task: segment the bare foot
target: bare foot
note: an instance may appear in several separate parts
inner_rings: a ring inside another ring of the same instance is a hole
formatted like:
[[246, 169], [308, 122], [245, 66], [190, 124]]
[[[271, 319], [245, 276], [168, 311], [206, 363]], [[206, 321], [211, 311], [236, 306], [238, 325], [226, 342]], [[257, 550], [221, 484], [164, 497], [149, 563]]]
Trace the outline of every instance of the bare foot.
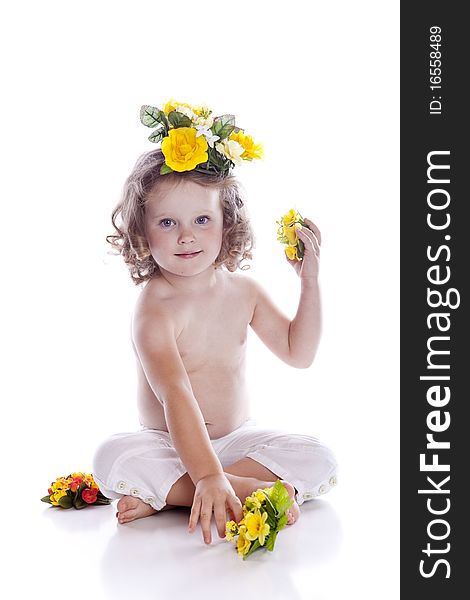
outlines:
[[284, 480], [280, 480], [286, 489], [289, 495], [294, 501], [291, 507], [287, 510], [286, 514], [288, 518], [287, 525], [291, 525], [295, 523], [298, 519], [300, 515], [300, 510], [298, 505], [295, 499], [295, 488], [288, 482]]
[[118, 501], [117, 506], [118, 511], [116, 514], [119, 523], [122, 524], [141, 518], [146, 517], [158, 512], [149, 505], [138, 498], [131, 496], [125, 496]]
[[[231, 483], [237, 496], [243, 504], [248, 496], [254, 491], [259, 488], [263, 489], [264, 488], [272, 487], [275, 483], [271, 481], [263, 481], [255, 478], [238, 476], [226, 473], [225, 474]], [[295, 496], [295, 488], [288, 482], [284, 480], [280, 480], [286, 489], [289, 495], [294, 501], [293, 505], [288, 510], [286, 513], [288, 520], [287, 524], [290, 525], [294, 524], [298, 519], [300, 515], [300, 510], [298, 505], [294, 498]]]

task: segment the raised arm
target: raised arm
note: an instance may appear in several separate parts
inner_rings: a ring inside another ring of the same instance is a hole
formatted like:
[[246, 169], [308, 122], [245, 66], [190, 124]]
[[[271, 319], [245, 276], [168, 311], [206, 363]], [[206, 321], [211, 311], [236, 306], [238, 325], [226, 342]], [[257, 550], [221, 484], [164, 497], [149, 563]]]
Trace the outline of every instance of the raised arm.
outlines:
[[212, 447], [200, 408], [193, 393], [191, 385], [177, 348], [172, 318], [161, 309], [149, 311], [137, 311], [134, 317], [132, 327], [132, 334], [137, 353], [148, 382], [154, 393], [163, 405], [167, 425], [176, 451], [184, 464], [196, 488], [189, 525], [190, 531], [194, 531], [200, 515], [205, 542], [210, 543], [210, 525], [213, 509], [220, 537], [224, 537], [226, 517], [225, 510], [227, 504], [235, 514], [241, 513], [241, 505], [230, 483], [225, 476], [221, 465]]
[[282, 360], [292, 366], [299, 368], [308, 368], [312, 363], [317, 351], [321, 335], [322, 316], [320, 288], [318, 278], [320, 244], [321, 240], [318, 228], [309, 220], [305, 219], [311, 229], [304, 228], [298, 233], [305, 245], [305, 252], [303, 261], [286, 260], [293, 266], [300, 278], [300, 295], [297, 313], [291, 321], [282, 313], [259, 283], [251, 280], [254, 297], [254, 310], [251, 325], [253, 329], [269, 349]]

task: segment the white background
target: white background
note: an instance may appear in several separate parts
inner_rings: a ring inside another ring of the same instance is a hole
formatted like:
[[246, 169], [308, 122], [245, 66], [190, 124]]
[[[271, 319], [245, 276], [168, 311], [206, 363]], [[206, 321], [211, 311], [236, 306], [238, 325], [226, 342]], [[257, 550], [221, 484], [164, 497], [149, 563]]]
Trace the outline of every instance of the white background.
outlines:
[[[84, 2], [24, 2], [2, 10], [0, 44], [4, 61], [0, 120], [2, 181], [2, 491], [3, 538], [11, 550], [9, 572], [19, 587], [45, 599], [58, 581], [80, 572], [94, 593], [109, 597], [101, 576], [91, 569], [86, 539], [72, 538], [86, 550], [71, 566], [67, 528], [48, 530], [53, 519], [85, 519], [84, 512], [50, 517], [52, 509], [38, 502], [53, 479], [75, 470], [90, 471], [94, 449], [109, 433], [137, 430], [134, 360], [129, 341], [129, 320], [139, 288], [135, 287], [119, 257], [110, 256], [104, 239], [112, 230], [109, 217], [136, 157], [155, 146], [146, 139], [151, 131], [139, 123], [140, 105], [161, 106], [171, 98], [192, 104], [207, 103], [216, 114], [235, 113], [238, 125], [264, 143], [266, 160], [243, 164], [237, 172], [246, 190], [257, 246], [249, 273], [261, 282], [284, 311], [294, 317], [300, 285], [277, 240], [275, 221], [293, 206], [317, 223], [323, 234], [321, 277], [324, 303], [324, 335], [315, 364], [306, 371], [285, 366], [251, 334], [248, 365], [254, 417], [266, 424], [317, 435], [334, 449], [341, 467], [339, 486], [326, 498], [340, 523], [334, 535], [338, 542], [324, 573], [320, 568], [312, 582], [308, 564], [290, 574], [299, 598], [398, 597], [399, 438], [398, 355], [399, 258], [398, 135], [398, 2], [347, 1], [235, 2]], [[260, 570], [258, 592], [270, 590]], [[319, 542], [306, 535], [303, 542], [314, 545]], [[40, 578], [26, 575], [31, 566]], [[68, 589], [68, 598], [82, 596]]]

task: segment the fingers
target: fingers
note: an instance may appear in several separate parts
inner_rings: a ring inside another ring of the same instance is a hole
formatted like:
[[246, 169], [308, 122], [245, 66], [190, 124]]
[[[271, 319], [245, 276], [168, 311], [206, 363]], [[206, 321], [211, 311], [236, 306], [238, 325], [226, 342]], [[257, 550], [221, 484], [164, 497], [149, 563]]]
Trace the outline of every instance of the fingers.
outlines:
[[199, 516], [201, 507], [201, 503], [200, 499], [195, 497], [193, 503], [191, 510], [188, 528], [188, 532], [192, 533], [194, 532], [199, 519]]
[[207, 544], [211, 544], [211, 532], [210, 528], [212, 512], [212, 506], [208, 504], [202, 505], [200, 498], [195, 498], [191, 510], [188, 529], [189, 533], [193, 533], [199, 520], [200, 522], [204, 540]]
[[212, 504], [203, 504], [200, 515], [200, 522], [204, 541], [207, 545], [211, 543], [211, 528], [212, 508]]
[[234, 496], [228, 499], [229, 508], [233, 516], [233, 520], [237, 522], [238, 523], [243, 517], [243, 515], [242, 504], [239, 498], [235, 496]]
[[[316, 255], [320, 255], [320, 242], [315, 232], [311, 230], [304, 226], [304, 227], [298, 229], [297, 234], [300, 238], [306, 247], [310, 247]], [[318, 229], [318, 236], [320, 233]]]
[[225, 537], [226, 521], [226, 509], [225, 502], [217, 503], [214, 507], [214, 516], [219, 537], [224, 538]]
[[318, 241], [319, 245], [321, 245], [321, 233], [318, 227], [309, 219], [305, 218], [304, 222], [308, 227], [315, 235]]

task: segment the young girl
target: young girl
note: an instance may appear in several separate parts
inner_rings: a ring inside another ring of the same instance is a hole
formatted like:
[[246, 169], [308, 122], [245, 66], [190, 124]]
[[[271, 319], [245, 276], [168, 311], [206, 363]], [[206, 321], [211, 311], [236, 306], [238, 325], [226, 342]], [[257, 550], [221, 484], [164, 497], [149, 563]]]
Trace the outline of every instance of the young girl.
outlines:
[[[282, 314], [259, 284], [247, 275], [235, 273], [243, 261], [250, 258], [253, 238], [236, 179], [228, 170], [186, 168], [178, 171], [178, 156], [158, 149], [141, 155], [125, 185], [122, 199], [112, 215], [116, 233], [107, 239], [122, 254], [135, 284], [144, 284], [133, 314], [131, 336], [136, 359], [138, 381], [137, 402], [142, 429], [136, 432], [115, 434], [101, 444], [94, 456], [93, 475], [105, 496], [118, 500], [117, 517], [120, 524], [178, 506], [191, 507], [188, 532], [193, 532], [200, 521], [204, 541], [211, 544], [211, 521], [213, 513], [219, 537], [224, 537], [227, 518], [241, 520], [243, 502], [255, 489], [270, 487], [279, 478], [295, 502], [289, 510], [289, 525], [298, 520], [300, 504], [328, 491], [336, 482], [336, 462], [331, 452], [314, 437], [265, 429], [252, 422], [244, 373], [247, 330], [249, 324], [274, 355], [293, 367], [306, 368], [312, 364], [319, 342], [321, 313], [318, 277], [321, 232], [306, 218], [308, 227], [297, 232], [305, 247], [303, 261], [289, 260], [302, 282], [297, 314], [292, 321]], [[214, 154], [209, 151], [206, 168]]]

